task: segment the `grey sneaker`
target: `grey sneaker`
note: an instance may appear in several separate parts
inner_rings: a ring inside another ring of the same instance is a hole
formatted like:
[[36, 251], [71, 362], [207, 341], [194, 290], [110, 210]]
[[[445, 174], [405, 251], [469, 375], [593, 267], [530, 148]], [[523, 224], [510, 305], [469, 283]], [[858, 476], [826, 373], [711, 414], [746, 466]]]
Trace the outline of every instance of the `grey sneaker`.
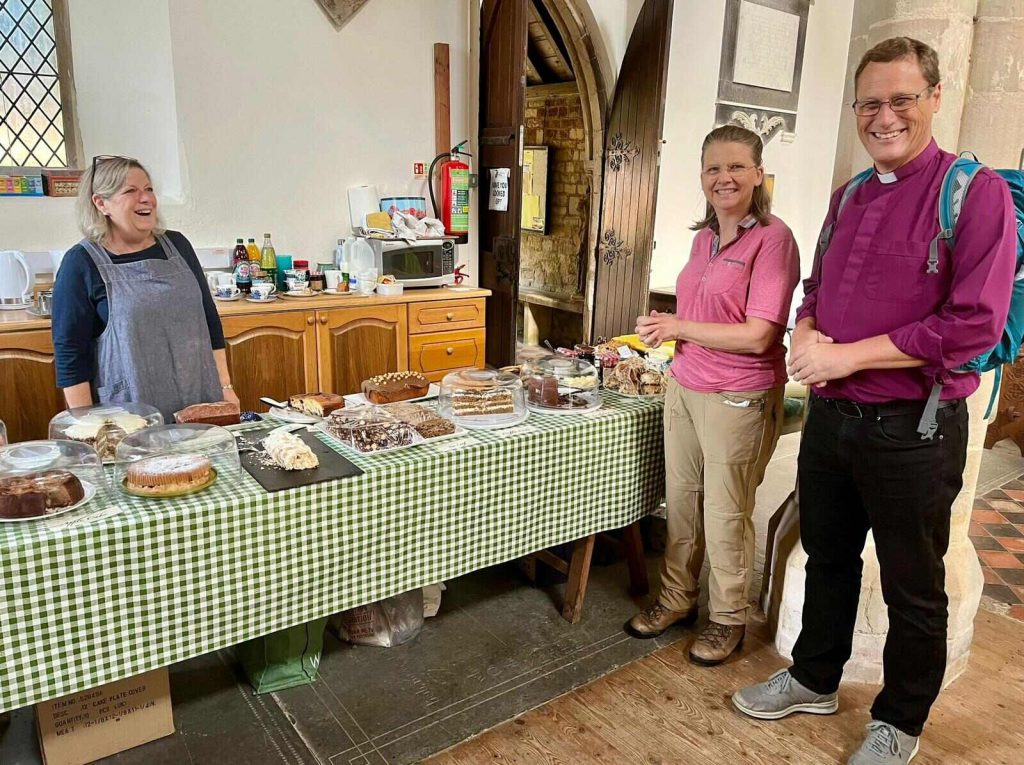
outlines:
[[888, 723], [872, 720], [867, 726], [867, 735], [861, 746], [848, 761], [848, 765], [905, 765], [915, 757], [919, 749], [919, 737], [909, 736]]
[[838, 710], [838, 693], [820, 695], [805, 687], [793, 678], [787, 668], [777, 672], [766, 682], [742, 689], [734, 693], [732, 697], [733, 704], [738, 710], [751, 717], [767, 720], [777, 720], [796, 712], [804, 712], [816, 714], [832, 714]]

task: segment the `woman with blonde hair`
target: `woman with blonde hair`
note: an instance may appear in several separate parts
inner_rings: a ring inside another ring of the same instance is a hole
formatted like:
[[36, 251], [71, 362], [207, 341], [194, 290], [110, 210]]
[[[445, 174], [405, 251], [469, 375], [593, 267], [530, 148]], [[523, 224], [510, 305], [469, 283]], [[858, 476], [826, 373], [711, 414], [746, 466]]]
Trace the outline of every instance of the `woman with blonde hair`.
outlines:
[[658, 599], [627, 622], [626, 631], [638, 638], [655, 638], [676, 622], [688, 623], [696, 620], [699, 579], [705, 553], [710, 562], [709, 591], [710, 622], [690, 648], [690, 660], [703, 665], [720, 664], [740, 646], [745, 632], [754, 548], [753, 508], [755, 495], [781, 431], [786, 374], [783, 335], [799, 273], [799, 253], [790, 229], [770, 212], [770, 200], [765, 190], [761, 138], [747, 129], [729, 125], [713, 129], [702, 144], [700, 177], [707, 202], [705, 217], [693, 226], [697, 232], [690, 255], [676, 282], [677, 312], [637, 317], [637, 332], [649, 347], [671, 340], [677, 341], [665, 401], [664, 424], [668, 537]]
[[228, 372], [221, 324], [195, 251], [183, 234], [165, 230], [158, 216], [156, 195], [148, 172], [136, 159], [99, 155], [82, 177], [76, 206], [79, 225], [85, 237], [66, 253], [55, 282], [52, 327], [57, 369], [57, 385], [63, 389], [69, 408], [102, 403], [142, 402], [156, 407], [171, 422], [174, 412], [191, 404], [226, 400], [237, 403]]

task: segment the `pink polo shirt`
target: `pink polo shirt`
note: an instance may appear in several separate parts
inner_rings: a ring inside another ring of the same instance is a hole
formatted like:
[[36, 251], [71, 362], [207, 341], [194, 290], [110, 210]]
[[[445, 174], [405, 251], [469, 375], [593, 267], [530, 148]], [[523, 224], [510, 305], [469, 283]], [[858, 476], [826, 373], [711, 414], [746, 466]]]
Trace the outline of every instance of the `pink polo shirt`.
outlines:
[[[749, 215], [741, 224], [737, 238], [719, 250], [717, 231], [707, 228], [698, 232], [694, 240], [689, 261], [679, 274], [676, 285], [677, 315], [684, 320], [708, 323], [744, 323], [748, 317], [758, 317], [785, 327], [788, 319], [792, 297], [800, 275], [798, 248], [789, 227], [777, 217], [771, 215], [768, 224], [760, 224]], [[780, 332], [777, 341], [763, 354], [736, 353], [711, 349], [692, 343], [677, 343], [670, 374], [681, 385], [696, 392], [765, 390], [786, 383], [785, 349]]]

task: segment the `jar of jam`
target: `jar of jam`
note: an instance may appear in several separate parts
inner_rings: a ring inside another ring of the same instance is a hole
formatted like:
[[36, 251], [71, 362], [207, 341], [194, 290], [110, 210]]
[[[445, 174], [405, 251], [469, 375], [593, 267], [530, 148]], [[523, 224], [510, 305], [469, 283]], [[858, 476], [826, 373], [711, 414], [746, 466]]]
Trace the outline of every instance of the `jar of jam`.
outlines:
[[315, 273], [310, 275], [309, 280], [309, 289], [315, 292], [322, 292], [326, 287], [325, 276], [321, 273]]

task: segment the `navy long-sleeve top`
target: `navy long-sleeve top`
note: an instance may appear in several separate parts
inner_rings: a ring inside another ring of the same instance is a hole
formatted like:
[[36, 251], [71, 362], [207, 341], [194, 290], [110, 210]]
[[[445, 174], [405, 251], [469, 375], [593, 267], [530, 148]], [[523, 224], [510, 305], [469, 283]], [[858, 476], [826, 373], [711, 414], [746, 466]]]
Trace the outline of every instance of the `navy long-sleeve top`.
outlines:
[[[65, 253], [55, 282], [52, 312], [52, 335], [55, 352], [57, 385], [63, 389], [96, 378], [96, 341], [106, 328], [108, 317], [108, 304], [106, 288], [98, 269], [86, 249], [79, 243]], [[225, 344], [221, 322], [198, 258], [191, 244], [180, 232], [167, 230], [166, 234], [194, 274], [200, 286], [205, 314], [213, 350], [223, 349]], [[115, 263], [129, 263], [152, 259], [167, 259], [159, 242], [143, 250], [123, 255], [110, 254]]]

